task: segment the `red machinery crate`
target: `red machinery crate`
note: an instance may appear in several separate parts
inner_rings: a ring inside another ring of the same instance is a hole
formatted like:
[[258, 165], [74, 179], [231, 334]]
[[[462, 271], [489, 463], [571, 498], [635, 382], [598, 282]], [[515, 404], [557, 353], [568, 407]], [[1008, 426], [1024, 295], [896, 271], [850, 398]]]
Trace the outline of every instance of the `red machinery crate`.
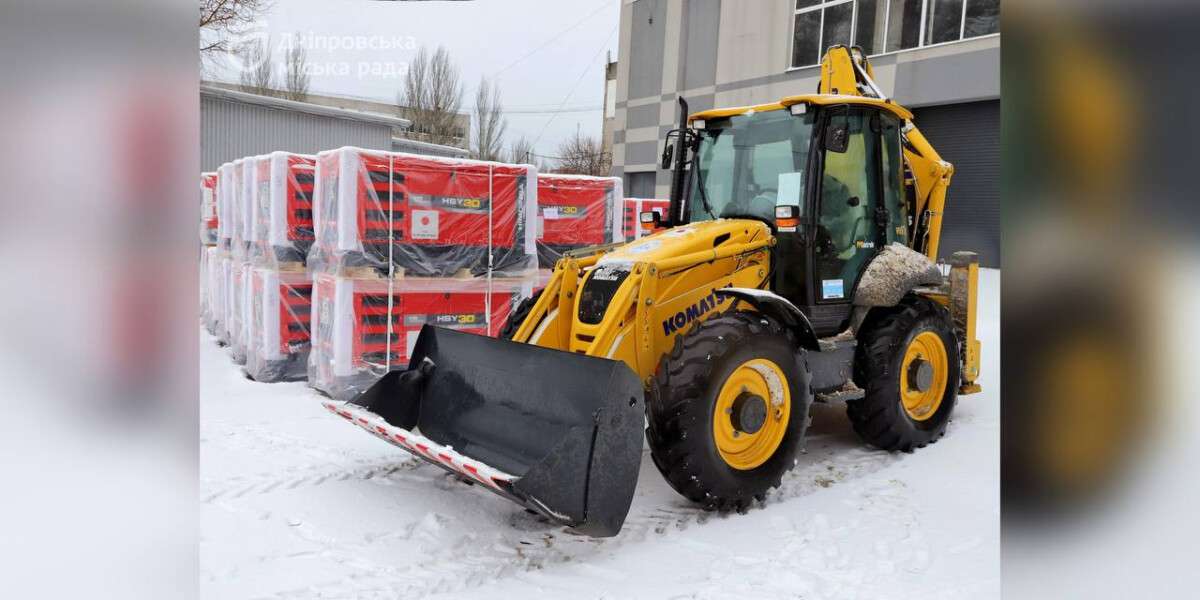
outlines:
[[315, 203], [317, 241], [309, 255], [315, 270], [330, 272], [345, 266], [371, 266], [382, 274], [393, 264], [411, 275], [434, 276], [452, 275], [465, 268], [478, 275], [487, 271], [490, 247], [494, 271], [518, 271], [530, 268], [535, 251], [531, 221], [536, 204], [536, 170], [531, 166], [494, 163], [345, 148], [318, 154], [318, 186]]
[[258, 159], [256, 170], [256, 184], [259, 190], [254, 209], [253, 242], [256, 246], [255, 255], [270, 265], [282, 263], [304, 263], [314, 240], [312, 202], [314, 186], [316, 157], [277, 151]]
[[349, 278], [319, 272], [314, 278], [312, 327], [313, 335], [308, 371], [310, 385], [337, 399], [348, 399], [364, 390], [387, 371], [405, 367], [422, 326], [428, 324], [493, 336], [502, 329], [515, 305], [532, 294], [537, 281], [547, 279], [542, 273], [522, 278], [473, 279], [413, 278], [394, 280]]
[[622, 185], [619, 178], [566, 175], [539, 174], [537, 196], [537, 247], [539, 268], [552, 268], [564, 252], [624, 240], [621, 217]]
[[201, 215], [200, 234], [201, 244], [208, 246], [216, 245], [218, 241], [218, 222], [216, 198], [218, 183], [218, 174], [214, 172], [201, 173]]
[[281, 271], [267, 267], [253, 269], [251, 284], [251, 301], [249, 325], [249, 341], [247, 349], [246, 372], [253, 379], [264, 382], [304, 380], [307, 375], [307, 362], [310, 346], [310, 312], [313, 281], [304, 271]]
[[669, 200], [630, 198], [625, 198], [624, 203], [624, 231], [626, 240], [639, 239], [648, 233], [642, 229], [639, 220], [639, 213], [653, 211], [662, 216], [666, 215], [669, 209]]
[[253, 258], [254, 222], [255, 206], [264, 200], [258, 200], [269, 192], [269, 181], [260, 181], [259, 166], [262, 156], [251, 156], [234, 161], [234, 179], [236, 188], [233, 193], [231, 214], [232, 218], [231, 253], [235, 260], [249, 259]]

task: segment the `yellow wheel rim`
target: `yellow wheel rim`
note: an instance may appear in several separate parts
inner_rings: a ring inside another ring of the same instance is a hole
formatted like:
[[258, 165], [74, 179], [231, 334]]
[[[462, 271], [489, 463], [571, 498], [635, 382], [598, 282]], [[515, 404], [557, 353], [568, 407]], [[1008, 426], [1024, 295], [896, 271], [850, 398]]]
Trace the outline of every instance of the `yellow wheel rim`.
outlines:
[[901, 365], [900, 376], [901, 399], [905, 411], [912, 420], [924, 421], [936, 414], [942, 402], [948, 382], [949, 363], [947, 351], [940, 337], [934, 331], [923, 331], [914, 338], [907, 348]]
[[759, 467], [773, 456], [785, 436], [790, 416], [790, 393], [789, 382], [781, 369], [772, 361], [760, 358], [747, 361], [736, 367], [723, 384], [717, 396], [713, 417], [713, 434], [718, 452], [727, 465], [737, 470], [749, 470]]

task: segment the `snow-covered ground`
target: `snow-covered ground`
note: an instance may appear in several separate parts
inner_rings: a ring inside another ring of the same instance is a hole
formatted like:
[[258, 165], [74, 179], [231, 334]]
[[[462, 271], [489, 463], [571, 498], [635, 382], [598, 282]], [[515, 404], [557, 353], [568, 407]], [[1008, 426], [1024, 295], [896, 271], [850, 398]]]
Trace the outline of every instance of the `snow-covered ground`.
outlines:
[[695, 508], [670, 490], [645, 453], [634, 506], [619, 537], [596, 540], [568, 533], [483, 490], [460, 483], [323, 410], [320, 395], [303, 384], [261, 384], [247, 380], [208, 334], [201, 334], [201, 591], [205, 598], [572, 598], [726, 598], [741, 594], [754, 598], [998, 598], [999, 594], [999, 271], [983, 270], [981, 286], [982, 394], [961, 398], [945, 439], [912, 454], [890, 454], [865, 448], [852, 432], [841, 405], [815, 405], [805, 456], [766, 503], [744, 515], [721, 516]]

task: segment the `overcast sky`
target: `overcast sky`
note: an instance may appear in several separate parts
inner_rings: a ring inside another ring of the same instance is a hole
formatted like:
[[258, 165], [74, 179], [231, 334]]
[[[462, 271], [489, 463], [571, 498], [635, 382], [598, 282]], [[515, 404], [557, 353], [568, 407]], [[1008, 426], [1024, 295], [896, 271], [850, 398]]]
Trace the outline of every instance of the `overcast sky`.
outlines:
[[[610, 50], [616, 60], [620, 0], [487, 0], [453, 1], [275, 0], [272, 9], [262, 17], [262, 28], [277, 43], [282, 36], [299, 34], [315, 72], [310, 87], [314, 93], [353, 96], [394, 103], [406, 65], [420, 45], [445, 46], [461, 69], [465, 89], [463, 109], [474, 106], [474, 91], [481, 76], [498, 76], [509, 123], [506, 143], [521, 135], [537, 140], [536, 153], [553, 156], [557, 144], [577, 130], [599, 137], [601, 129], [605, 53]], [[562, 107], [571, 112], [552, 113]]]

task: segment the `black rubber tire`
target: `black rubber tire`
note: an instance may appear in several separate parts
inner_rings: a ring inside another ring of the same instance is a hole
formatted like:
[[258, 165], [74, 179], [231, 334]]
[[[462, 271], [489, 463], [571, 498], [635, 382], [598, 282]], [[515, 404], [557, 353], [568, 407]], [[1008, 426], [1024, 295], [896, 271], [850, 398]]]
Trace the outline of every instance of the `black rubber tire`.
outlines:
[[[935, 442], [944, 434], [957, 400], [961, 366], [959, 345], [950, 314], [944, 307], [928, 299], [909, 294], [896, 307], [873, 310], [860, 328], [854, 369], [856, 382], [865, 390], [864, 398], [847, 402], [847, 413], [855, 431], [867, 444], [884, 450], [909, 452]], [[904, 410], [900, 395], [900, 378], [901, 364], [906, 350], [914, 337], [922, 331], [932, 331], [939, 336], [947, 352], [948, 363], [946, 392], [938, 409], [931, 418], [921, 421], [912, 419]]]
[[[710, 318], [677, 337], [672, 351], [662, 359], [649, 392], [647, 437], [653, 461], [672, 488], [685, 497], [714, 510], [744, 512], [754, 500], [763, 501], [768, 491], [780, 485], [782, 476], [794, 466], [809, 420], [809, 409], [812, 399], [811, 380], [804, 354], [792, 333], [778, 323], [757, 313], [733, 312]], [[722, 459], [715, 445], [712, 422], [715, 403], [722, 384], [733, 370], [745, 361], [758, 357], [771, 359], [787, 376], [791, 397], [791, 411], [784, 437], [774, 455], [752, 471], [733, 469]]]
[[498, 335], [498, 339], [511, 340], [517, 330], [529, 314], [540, 297], [542, 291], [538, 290], [532, 296], [521, 301], [510, 315], [509, 319]]

